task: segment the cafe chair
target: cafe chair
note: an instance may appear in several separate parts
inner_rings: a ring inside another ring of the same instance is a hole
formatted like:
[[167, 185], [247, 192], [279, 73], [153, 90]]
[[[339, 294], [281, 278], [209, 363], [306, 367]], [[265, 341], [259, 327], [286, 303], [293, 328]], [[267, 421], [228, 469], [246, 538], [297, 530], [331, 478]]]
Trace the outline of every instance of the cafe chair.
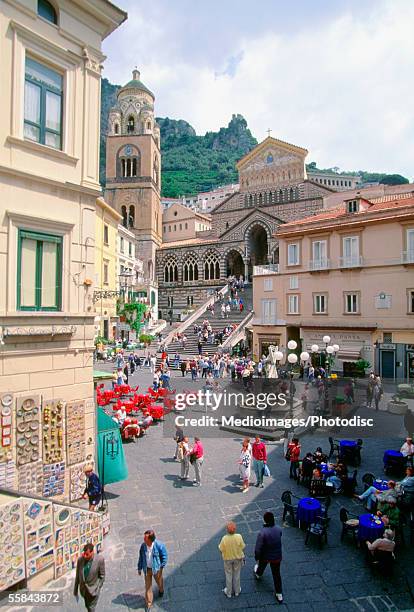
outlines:
[[331, 504], [331, 497], [329, 496], [321, 497], [317, 497], [313, 496], [320, 502], [321, 506], [321, 516], [326, 518], [328, 514], [328, 510]]
[[340, 538], [342, 543], [346, 535], [351, 534], [355, 544], [357, 544], [358, 540], [357, 538], [359, 525], [359, 519], [356, 515], [349, 513], [346, 508], [342, 507], [340, 511], [339, 517], [342, 524], [342, 529]]
[[327, 535], [328, 527], [330, 520], [327, 516], [318, 516], [315, 522], [309, 524], [306, 531], [305, 545], [307, 545], [310, 537], [312, 536], [318, 540], [319, 547], [322, 549], [323, 543], [327, 544]]
[[283, 522], [287, 517], [294, 527], [298, 525], [297, 512], [297, 505], [293, 505], [292, 500], [292, 491], [285, 491], [282, 493], [281, 500], [284, 505], [282, 519]]
[[368, 560], [370, 564], [373, 569], [377, 569], [380, 574], [384, 576], [392, 576], [395, 562], [395, 557], [393, 552], [380, 550], [376, 550], [374, 555], [371, 554], [370, 551], [367, 552], [368, 556]]
[[338, 459], [340, 450], [339, 446], [339, 442], [331, 437], [328, 438], [330, 445], [330, 451], [327, 459], [331, 459], [335, 454]]
[[364, 493], [371, 485], [372, 487], [375, 479], [375, 477], [373, 474], [369, 473], [365, 473], [362, 478], [362, 482], [364, 486]]
[[309, 486], [309, 492], [310, 496], [315, 497], [328, 497], [332, 491], [333, 487], [328, 486], [325, 480], [321, 479], [312, 479]]
[[384, 473], [387, 475], [391, 474], [400, 475], [404, 474], [407, 462], [406, 457], [387, 457], [386, 462], [384, 460]]
[[357, 461], [356, 465], [359, 466], [361, 465], [362, 458], [361, 457], [361, 451], [363, 444], [363, 440], [361, 439], [357, 439], [356, 459]]
[[357, 487], [357, 475], [358, 471], [354, 469], [352, 476], [348, 477], [343, 483], [343, 491], [344, 495], [351, 497], [354, 494]]

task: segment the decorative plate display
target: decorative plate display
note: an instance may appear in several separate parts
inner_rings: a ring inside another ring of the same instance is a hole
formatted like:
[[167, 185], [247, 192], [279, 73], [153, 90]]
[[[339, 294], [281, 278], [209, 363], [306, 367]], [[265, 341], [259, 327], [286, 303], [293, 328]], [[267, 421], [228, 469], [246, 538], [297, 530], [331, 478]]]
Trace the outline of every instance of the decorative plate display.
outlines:
[[[0, 507], [0, 519], [4, 517], [4, 523], [3, 527], [0, 531], [0, 550], [4, 551], [1, 559], [0, 568], [0, 585], [2, 590], [11, 586], [25, 577], [24, 550], [23, 537], [15, 538], [12, 537], [16, 526], [21, 534], [23, 529], [22, 504], [20, 500]], [[13, 538], [13, 545], [9, 548], [9, 546], [12, 542]]]
[[83, 463], [78, 465], [70, 467], [70, 501], [73, 502], [78, 500], [82, 498], [86, 485], [86, 481], [84, 472], [84, 468], [87, 463]]
[[13, 397], [11, 393], [7, 393], [0, 396], [0, 447], [0, 465], [6, 462], [10, 461], [9, 448], [11, 445], [12, 417], [12, 407]]
[[72, 465], [77, 464], [85, 460], [85, 401], [79, 401], [77, 402], [70, 402], [66, 404], [66, 448], [67, 464]]
[[[63, 417], [64, 403], [60, 400], [52, 400], [45, 402], [42, 411], [43, 439], [43, 452], [44, 464], [52, 464], [60, 462], [63, 460], [63, 432], [60, 426], [59, 426]], [[60, 418], [58, 422], [58, 417]]]
[[12, 402], [13, 402], [13, 398], [12, 394], [7, 393], [3, 395], [2, 395], [0, 399], [0, 402], [2, 406], [7, 407], [11, 406]]
[[16, 423], [16, 435], [17, 457], [17, 467], [29, 464], [38, 460], [40, 456], [40, 435], [39, 437], [40, 422], [39, 415], [40, 397], [35, 395], [17, 398]]
[[25, 500], [24, 503], [25, 542], [26, 550], [26, 570], [28, 575], [33, 575], [54, 562], [53, 555], [53, 506], [51, 502], [35, 501]]

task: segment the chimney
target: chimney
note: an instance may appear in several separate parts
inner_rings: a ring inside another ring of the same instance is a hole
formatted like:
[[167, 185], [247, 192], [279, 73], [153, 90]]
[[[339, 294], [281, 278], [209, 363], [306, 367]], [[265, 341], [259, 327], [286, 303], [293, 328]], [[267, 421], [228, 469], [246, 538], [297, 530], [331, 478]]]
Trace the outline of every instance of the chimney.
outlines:
[[140, 73], [136, 67], [135, 68], [132, 73], [133, 75], [133, 79], [136, 80], [140, 80]]

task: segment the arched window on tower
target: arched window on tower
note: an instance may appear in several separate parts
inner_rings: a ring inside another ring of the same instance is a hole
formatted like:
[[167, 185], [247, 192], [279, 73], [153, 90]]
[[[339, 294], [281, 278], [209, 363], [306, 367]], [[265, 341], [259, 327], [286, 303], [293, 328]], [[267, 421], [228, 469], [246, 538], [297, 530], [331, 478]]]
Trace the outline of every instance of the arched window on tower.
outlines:
[[131, 114], [128, 118], [127, 123], [127, 132], [129, 133], [133, 133], [135, 130], [135, 120], [133, 116]]
[[271, 204], [272, 202], [272, 193], [273, 192], [269, 191], [268, 196], [268, 204]]
[[117, 123], [115, 123], [114, 128], [114, 132], [117, 136], [119, 133], [119, 124]]
[[147, 123], [147, 129], [150, 130], [151, 130], [151, 123], [149, 120]]
[[128, 226], [131, 228], [133, 228], [135, 224], [135, 207], [136, 206], [132, 205], [129, 207], [129, 211]]
[[186, 260], [184, 264], [183, 269], [184, 281], [188, 282], [191, 281], [197, 281], [199, 276], [198, 269], [198, 264], [194, 255], [189, 255]]
[[156, 185], [159, 187], [159, 165], [157, 156], [154, 156], [153, 169], [153, 179]]
[[126, 206], [124, 204], [121, 208], [122, 221], [122, 225], [125, 227], [128, 227], [127, 210]]
[[263, 198], [262, 193], [259, 193], [258, 200], [258, 204], [260, 207], [263, 203]]
[[293, 201], [295, 199], [294, 194], [294, 189], [292, 188], [290, 188], [290, 200]]

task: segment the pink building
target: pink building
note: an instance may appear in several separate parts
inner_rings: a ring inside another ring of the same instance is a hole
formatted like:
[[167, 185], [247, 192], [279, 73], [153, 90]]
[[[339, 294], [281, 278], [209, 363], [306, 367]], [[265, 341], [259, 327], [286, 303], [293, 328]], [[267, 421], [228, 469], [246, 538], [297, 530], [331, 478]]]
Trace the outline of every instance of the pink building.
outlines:
[[322, 336], [331, 336], [331, 344], [338, 344], [340, 348], [336, 355], [335, 368], [340, 371], [359, 358], [364, 358], [384, 377], [414, 378], [414, 192], [374, 199], [375, 203], [361, 197], [346, 200], [336, 207], [319, 214], [285, 224], [278, 229], [279, 249], [279, 267], [258, 266], [254, 271], [253, 286], [254, 295], [253, 350], [256, 357], [260, 356], [271, 342], [285, 348], [289, 339], [295, 339], [304, 350], [309, 350], [313, 343], [323, 347]]

